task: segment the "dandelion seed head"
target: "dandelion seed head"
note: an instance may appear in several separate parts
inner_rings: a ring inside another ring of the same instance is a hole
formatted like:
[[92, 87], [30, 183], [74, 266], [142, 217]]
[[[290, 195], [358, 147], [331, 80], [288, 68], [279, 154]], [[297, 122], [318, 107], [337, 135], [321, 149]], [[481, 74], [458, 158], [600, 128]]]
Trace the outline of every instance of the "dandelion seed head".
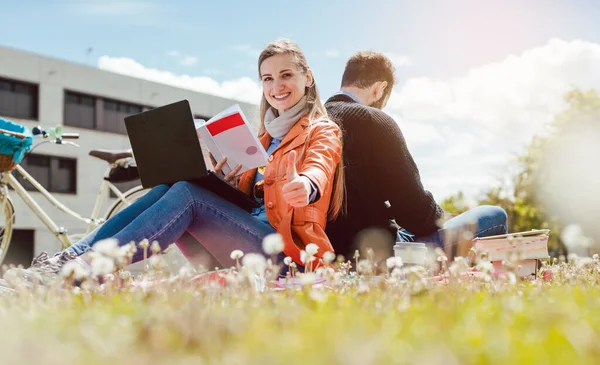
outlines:
[[225, 279], [229, 286], [230, 285], [237, 285], [239, 282], [238, 277], [235, 273], [231, 272], [229, 272], [225, 275]]
[[401, 268], [397, 267], [396, 267], [392, 270], [391, 275], [391, 277], [395, 279], [399, 279], [402, 278], [403, 274], [403, 270]]
[[230, 257], [233, 260], [237, 260], [241, 259], [244, 255], [244, 253], [240, 250], [235, 250], [231, 252]]
[[292, 262], [292, 258], [288, 256], [286, 256], [283, 261], [285, 265], [290, 266], [290, 265]]
[[363, 259], [358, 262], [357, 271], [358, 272], [364, 274], [370, 273], [372, 268], [371, 262], [369, 260]]
[[108, 274], [107, 274], [103, 276], [103, 280], [106, 282], [111, 282], [115, 281], [115, 275], [111, 273], [110, 273]]
[[120, 259], [124, 259], [132, 255], [131, 248], [130, 244], [119, 247], [119, 251], [118, 258]]
[[402, 258], [393, 256], [386, 259], [386, 265], [388, 269], [392, 269], [396, 267], [400, 268], [404, 265]]
[[312, 255], [309, 255], [306, 251], [302, 250], [301, 249], [300, 256], [301, 262], [306, 265], [314, 261], [315, 259], [316, 258]]
[[120, 249], [118, 245], [118, 240], [110, 238], [112, 239], [105, 239], [97, 242], [92, 246], [92, 250], [97, 253], [113, 258], [120, 258]]
[[480, 272], [485, 274], [489, 274], [494, 273], [495, 270], [494, 269], [493, 264], [489, 261], [481, 261], [477, 264], [476, 269]]
[[323, 261], [328, 264], [332, 263], [336, 258], [336, 256], [334, 252], [328, 251], [323, 254]]
[[134, 241], [130, 242], [129, 245], [131, 254], [135, 254], [136, 253], [138, 249], [137, 246]]
[[160, 252], [161, 250], [160, 244], [156, 241], [153, 241], [150, 247], [151, 252], [155, 254]]
[[150, 245], [148, 239], [144, 239], [139, 243], [139, 247], [143, 249], [147, 249], [149, 246]]
[[263, 239], [262, 244], [263, 251], [268, 255], [275, 255], [283, 251], [284, 246], [283, 237], [278, 233], [274, 233], [268, 235]]
[[306, 245], [305, 250], [307, 253], [307, 254], [312, 256], [317, 254], [317, 253], [319, 249], [317, 245], [313, 243], [309, 243], [311, 244]]
[[243, 256], [242, 263], [243, 267], [251, 273], [261, 276], [263, 275], [267, 267], [266, 259], [263, 255], [255, 253], [249, 253]]
[[61, 269], [60, 276], [63, 278], [67, 278], [71, 277], [75, 280], [82, 280], [87, 278], [90, 274], [89, 270], [82, 266], [79, 262], [73, 260], [67, 262]]
[[103, 276], [110, 273], [114, 272], [115, 268], [115, 264], [113, 259], [105, 256], [100, 255], [97, 257], [93, 258], [91, 262], [92, 274], [96, 276]]

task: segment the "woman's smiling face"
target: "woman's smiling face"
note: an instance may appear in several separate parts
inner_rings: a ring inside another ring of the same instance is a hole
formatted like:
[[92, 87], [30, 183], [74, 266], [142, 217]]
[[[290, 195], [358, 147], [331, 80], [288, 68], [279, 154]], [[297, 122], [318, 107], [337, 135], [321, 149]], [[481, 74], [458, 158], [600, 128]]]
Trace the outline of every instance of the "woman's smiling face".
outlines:
[[305, 94], [306, 87], [312, 86], [312, 74], [309, 69], [308, 73], [304, 73], [299, 69], [294, 61], [293, 56], [289, 54], [277, 54], [264, 60], [260, 66], [260, 72], [264, 96], [269, 104], [274, 108], [278, 110], [280, 114], [294, 106]]

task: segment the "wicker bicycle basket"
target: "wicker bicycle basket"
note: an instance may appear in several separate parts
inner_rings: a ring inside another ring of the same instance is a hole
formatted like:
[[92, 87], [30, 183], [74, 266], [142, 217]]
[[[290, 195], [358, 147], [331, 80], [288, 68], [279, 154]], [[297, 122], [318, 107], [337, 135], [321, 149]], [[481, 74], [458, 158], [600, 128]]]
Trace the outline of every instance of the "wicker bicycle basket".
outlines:
[[26, 127], [10, 121], [0, 118], [0, 172], [7, 172], [15, 169], [16, 165], [21, 162], [25, 154], [31, 149], [32, 139], [31, 133], [29, 131]]
[[7, 172], [11, 171], [15, 168], [17, 164], [15, 163], [12, 155], [2, 154], [0, 154], [0, 172]]

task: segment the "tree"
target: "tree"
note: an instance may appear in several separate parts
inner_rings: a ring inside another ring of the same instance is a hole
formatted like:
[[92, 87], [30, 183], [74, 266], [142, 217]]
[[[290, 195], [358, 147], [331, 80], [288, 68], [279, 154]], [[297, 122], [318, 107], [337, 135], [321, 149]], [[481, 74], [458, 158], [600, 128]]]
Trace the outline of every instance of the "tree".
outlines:
[[[595, 223], [600, 217], [598, 210], [599, 204], [592, 200], [600, 196], [600, 192], [590, 187], [595, 186], [600, 190], [600, 173], [595, 175], [596, 180], [589, 181], [593, 176], [583, 169], [599, 170], [594, 163], [600, 156], [591, 154], [559, 160], [561, 156], [571, 156], [570, 152], [577, 149], [579, 142], [588, 139], [600, 141], [600, 96], [593, 90], [588, 91], [574, 90], [564, 95], [567, 107], [564, 111], [556, 115], [551, 125], [551, 135], [544, 137], [536, 136], [528, 146], [525, 153], [517, 157], [516, 162], [518, 166], [517, 172], [512, 178], [509, 184], [502, 184], [486, 192], [478, 202], [479, 205], [487, 204], [501, 206], [507, 213], [510, 232], [515, 232], [546, 228], [550, 229], [549, 251], [554, 257], [567, 251], [561, 239], [561, 232], [565, 225], [576, 221], [584, 226], [584, 231], [593, 235], [596, 241], [600, 241], [600, 229]], [[457, 214], [466, 210], [464, 193], [460, 192], [455, 195], [447, 198], [441, 204], [446, 211]], [[581, 190], [584, 194], [578, 195]]]

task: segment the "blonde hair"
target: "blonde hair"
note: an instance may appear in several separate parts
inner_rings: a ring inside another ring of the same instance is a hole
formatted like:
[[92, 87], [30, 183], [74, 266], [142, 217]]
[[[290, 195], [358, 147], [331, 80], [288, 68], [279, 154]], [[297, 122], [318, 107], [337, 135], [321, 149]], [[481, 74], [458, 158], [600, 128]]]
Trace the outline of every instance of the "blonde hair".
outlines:
[[[297, 44], [289, 40], [281, 39], [267, 45], [260, 54], [258, 61], [258, 73], [260, 79], [260, 67], [265, 60], [273, 56], [281, 54], [286, 54], [291, 56], [296, 66], [302, 74], [306, 74], [310, 70], [305, 56]], [[328, 217], [331, 221], [344, 211], [345, 185], [343, 163], [343, 158], [336, 168], [332, 195], [328, 215]], [[328, 121], [327, 112], [321, 101], [314, 77], [313, 76], [312, 84], [305, 89], [306, 102], [308, 111], [307, 115], [309, 120], [309, 126], [315, 122], [324, 119]], [[259, 115], [260, 119], [259, 121], [260, 125], [259, 134], [262, 135], [265, 131], [264, 119], [267, 112], [271, 107], [263, 94], [261, 99]], [[303, 153], [310, 134], [309, 133], [303, 149]], [[339, 139], [342, 140], [341, 129]]]

